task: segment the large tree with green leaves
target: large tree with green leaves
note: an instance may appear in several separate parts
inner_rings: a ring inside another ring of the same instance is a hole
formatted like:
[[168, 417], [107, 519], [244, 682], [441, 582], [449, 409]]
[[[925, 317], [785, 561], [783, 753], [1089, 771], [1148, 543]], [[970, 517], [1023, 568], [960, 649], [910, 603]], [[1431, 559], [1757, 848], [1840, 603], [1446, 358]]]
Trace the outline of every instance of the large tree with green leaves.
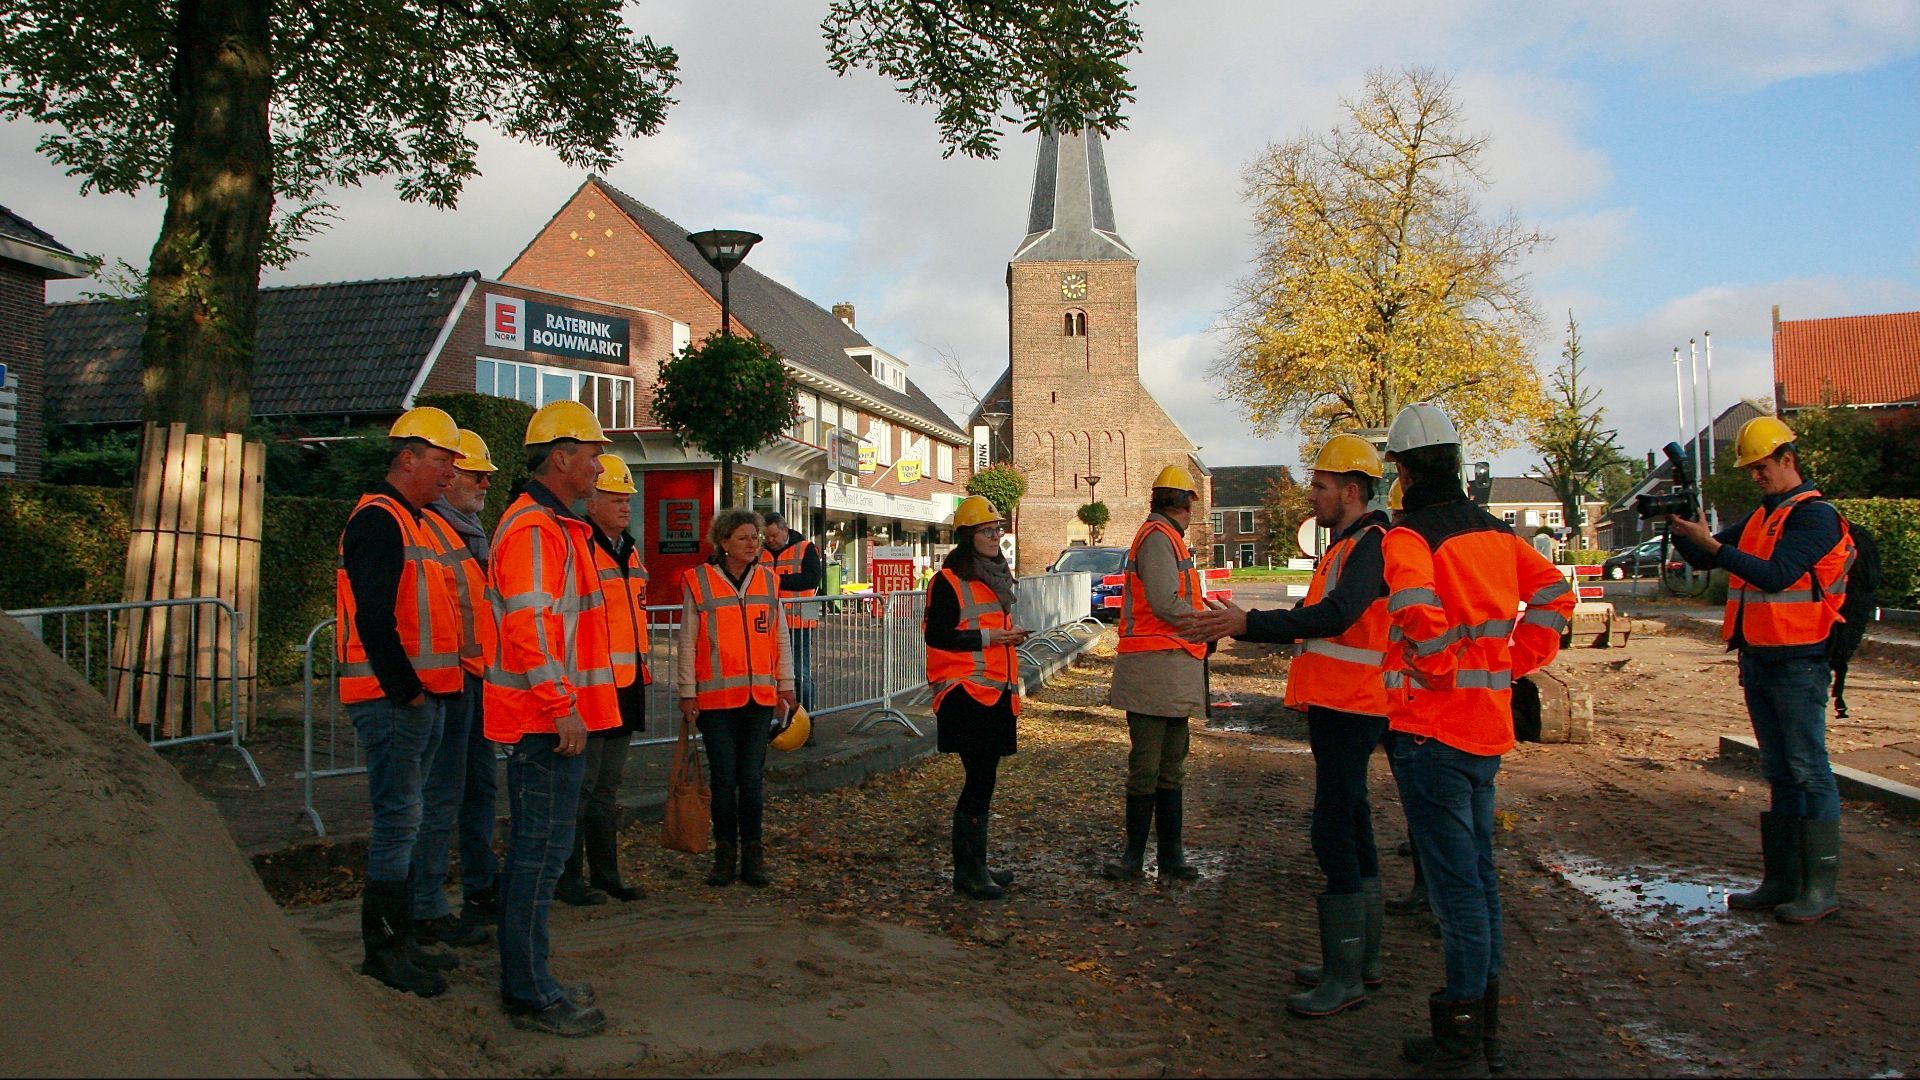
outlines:
[[1606, 471], [1628, 467], [1630, 463], [1621, 451], [1616, 430], [1604, 427], [1604, 408], [1599, 405], [1600, 391], [1584, 381], [1583, 350], [1576, 321], [1570, 310], [1561, 362], [1550, 376], [1549, 410], [1531, 442], [1540, 457], [1539, 471], [1561, 502], [1565, 522], [1579, 535], [1581, 505], [1599, 490]]

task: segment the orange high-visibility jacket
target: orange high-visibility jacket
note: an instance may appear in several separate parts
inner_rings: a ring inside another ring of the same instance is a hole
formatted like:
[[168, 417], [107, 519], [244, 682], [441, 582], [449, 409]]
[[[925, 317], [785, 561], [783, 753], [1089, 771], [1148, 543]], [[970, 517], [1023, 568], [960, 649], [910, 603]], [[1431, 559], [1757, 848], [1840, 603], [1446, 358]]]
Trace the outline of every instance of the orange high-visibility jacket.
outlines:
[[[1385, 676], [1391, 729], [1432, 738], [1469, 753], [1486, 756], [1502, 754], [1514, 746], [1510, 690], [1513, 679], [1541, 668], [1555, 656], [1575, 603], [1573, 589], [1549, 561], [1474, 504], [1460, 500], [1415, 510], [1383, 539], [1390, 630]], [[1522, 601], [1527, 604], [1526, 616], [1516, 619]]]
[[498, 630], [486, 572], [479, 560], [452, 526], [430, 508], [422, 516], [421, 521], [433, 535], [452, 579], [460, 629], [460, 664], [467, 673], [480, 678], [498, 655]]
[[[805, 556], [812, 547], [812, 541], [801, 538], [795, 540], [777, 554], [762, 548], [759, 554], [759, 561], [773, 569], [777, 577], [802, 572]], [[789, 626], [795, 628], [809, 628], [818, 626], [817, 609], [810, 605], [788, 605], [785, 612]], [[782, 599], [813, 597], [818, 595], [818, 589], [789, 590], [781, 588], [778, 594]]]
[[[400, 641], [425, 691], [449, 696], [461, 691], [460, 635], [450, 574], [433, 535], [410, 510], [389, 495], [367, 494], [360, 499], [350, 517], [365, 513], [386, 513], [397, 522], [402, 540], [404, 561], [394, 603], [394, 613]], [[340, 699], [345, 705], [380, 700], [384, 695], [367, 657], [356, 619], [356, 605], [345, 565], [343, 541], [337, 557], [336, 588], [336, 666]]]
[[1145, 584], [1138, 571], [1138, 558], [1143, 542], [1157, 532], [1165, 535], [1171, 540], [1179, 576], [1177, 595], [1182, 605], [1197, 611], [1203, 608], [1203, 585], [1191, 552], [1180, 532], [1160, 515], [1151, 515], [1141, 525], [1130, 546], [1125, 566], [1124, 592], [1117, 627], [1119, 638], [1117, 651], [1122, 653], [1182, 649], [1197, 659], [1204, 659], [1207, 653], [1206, 643], [1190, 642], [1180, 637], [1176, 628], [1161, 619], [1153, 610], [1147, 598]]
[[[959, 687], [981, 705], [992, 706], [1004, 692], [1008, 694], [1014, 716], [1021, 711], [1018, 655], [1012, 644], [993, 644], [972, 652], [927, 647], [925, 660], [927, 679], [934, 692], [933, 702], [936, 710], [947, 694]], [[1002, 607], [991, 586], [981, 581], [964, 581], [952, 569], [942, 569], [937, 576], [948, 583], [959, 604], [958, 631], [1009, 630], [1015, 625], [1010, 612]], [[923, 637], [927, 625], [923, 614]]]
[[500, 654], [486, 672], [484, 724], [487, 739], [512, 745], [527, 734], [554, 733], [558, 719], [576, 712], [590, 731], [610, 729], [621, 723], [613, 677], [605, 599], [594, 570], [590, 524], [523, 493], [503, 515], [491, 545], [489, 575], [497, 606]]
[[779, 644], [775, 630], [778, 589], [773, 571], [764, 565], [750, 566], [744, 588], [737, 592], [723, 570], [711, 562], [683, 571], [682, 590], [694, 609], [697, 626], [694, 641], [695, 699], [700, 710], [732, 709], [755, 703], [772, 706], [777, 700]]
[[[1723, 640], [1731, 640], [1737, 627], [1748, 646], [1763, 647], [1815, 644], [1826, 640], [1835, 625], [1843, 621], [1839, 611], [1844, 601], [1848, 572], [1857, 553], [1846, 520], [1841, 516], [1841, 540], [1784, 591], [1767, 593], [1753, 588], [1737, 575], [1730, 575], [1722, 629]], [[1757, 507], [1746, 521], [1737, 548], [1762, 560], [1770, 558], [1792, 509], [1802, 501], [1821, 498], [1819, 491], [1803, 492], [1783, 501], [1771, 514]]]
[[648, 572], [641, 560], [639, 546], [634, 544], [625, 557], [625, 571], [603, 544], [595, 542], [592, 547], [594, 563], [607, 606], [612, 667], [616, 687], [630, 686], [638, 676], [643, 686], [652, 684], [653, 678], [647, 662], [650, 651], [650, 640], [646, 609], [646, 594], [649, 578]]
[[[1383, 717], [1387, 716], [1387, 697], [1382, 675], [1389, 632], [1386, 596], [1372, 601], [1357, 621], [1340, 634], [1326, 638], [1306, 638], [1297, 648], [1297, 655], [1291, 662], [1284, 701], [1288, 707], [1301, 708], [1311, 705], [1344, 712]], [[1321, 559], [1312, 576], [1305, 604], [1318, 603], [1338, 582], [1346, 562], [1360, 539], [1370, 531], [1385, 534], [1382, 527], [1373, 523], [1335, 544]]]

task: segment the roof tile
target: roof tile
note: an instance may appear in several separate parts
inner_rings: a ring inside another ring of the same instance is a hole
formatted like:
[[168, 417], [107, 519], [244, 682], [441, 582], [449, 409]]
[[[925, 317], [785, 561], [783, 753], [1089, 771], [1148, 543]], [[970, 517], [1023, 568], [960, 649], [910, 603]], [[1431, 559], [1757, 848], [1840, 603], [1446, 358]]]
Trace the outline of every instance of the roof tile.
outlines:
[[1862, 405], [1912, 404], [1920, 401], [1920, 311], [1806, 320], [1782, 320], [1773, 336], [1774, 374], [1782, 407], [1790, 409], [1827, 403]]

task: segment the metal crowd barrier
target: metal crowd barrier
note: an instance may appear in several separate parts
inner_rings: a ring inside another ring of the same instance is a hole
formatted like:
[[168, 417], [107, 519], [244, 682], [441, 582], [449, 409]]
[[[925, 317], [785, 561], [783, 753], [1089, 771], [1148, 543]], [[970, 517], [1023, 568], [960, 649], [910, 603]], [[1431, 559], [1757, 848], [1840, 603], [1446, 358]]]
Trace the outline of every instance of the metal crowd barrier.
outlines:
[[[332, 659], [335, 654], [332, 639], [337, 620], [327, 619], [317, 624], [298, 648], [302, 654], [303, 712], [303, 749], [302, 766], [295, 778], [302, 782], [303, 801], [302, 810], [318, 837], [326, 836], [324, 822], [314, 803], [313, 786], [316, 779], [365, 773], [366, 767], [356, 731], [349, 722], [345, 724], [346, 749], [343, 758], [341, 738], [342, 714], [338, 692], [338, 674]], [[325, 758], [324, 765], [316, 765], [316, 731], [314, 706], [316, 644], [324, 633], [326, 637], [326, 726], [324, 747], [320, 752]]]
[[[213, 691], [203, 703], [195, 692], [187, 710], [197, 727], [203, 718], [210, 730], [188, 734], [165, 734], [166, 719], [156, 711], [149, 716], [145, 738], [153, 750], [201, 742], [223, 742], [241, 757], [258, 785], [266, 786], [253, 756], [242, 745], [245, 723], [240, 708], [240, 681], [237, 667], [229, 661], [222, 675], [217, 656], [221, 617], [226, 618], [225, 647], [227, 659], [240, 656], [241, 615], [225, 599], [194, 598], [19, 609], [7, 612], [81, 674], [112, 706], [125, 678], [145, 679], [156, 674], [139, 670], [148, 654], [186, 660], [202, 674], [171, 673], [161, 678], [168, 692], [177, 692], [182, 681], [191, 686], [210, 681]], [[173, 608], [167, 617], [149, 616], [144, 620], [150, 631], [166, 635], [166, 644], [154, 650], [140, 644], [140, 656], [129, 647], [122, 671], [113, 667], [115, 623], [135, 612], [150, 612]], [[138, 735], [140, 710], [127, 718]], [[225, 683], [226, 710], [221, 709], [220, 683]], [[141, 688], [153, 694], [157, 683]], [[49, 622], [58, 617], [57, 631]]]

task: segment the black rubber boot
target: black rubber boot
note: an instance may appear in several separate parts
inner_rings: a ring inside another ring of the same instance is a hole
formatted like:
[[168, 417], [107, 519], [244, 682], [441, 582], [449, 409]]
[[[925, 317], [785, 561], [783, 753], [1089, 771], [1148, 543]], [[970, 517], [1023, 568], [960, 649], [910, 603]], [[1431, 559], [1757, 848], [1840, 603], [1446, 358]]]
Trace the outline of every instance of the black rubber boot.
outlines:
[[1107, 862], [1103, 868], [1104, 877], [1116, 880], [1139, 879], [1144, 876], [1145, 851], [1154, 816], [1155, 800], [1152, 795], [1138, 796], [1130, 794], [1126, 797], [1125, 816], [1126, 841], [1120, 860]]
[[1384, 901], [1384, 912], [1398, 916], [1420, 914], [1430, 910], [1427, 887], [1424, 876], [1419, 869], [1416, 860], [1414, 881], [1408, 893], [1404, 896]]
[[[1369, 990], [1382, 986], [1384, 982], [1381, 958], [1381, 945], [1384, 917], [1384, 899], [1380, 877], [1361, 878], [1362, 893], [1365, 903], [1365, 943], [1361, 971], [1362, 984]], [[1318, 986], [1322, 978], [1323, 968], [1320, 964], [1298, 967], [1294, 972], [1295, 982], [1308, 987]]]
[[759, 888], [768, 886], [771, 881], [766, 869], [764, 849], [761, 841], [744, 842], [741, 847], [739, 871], [739, 880], [746, 885]]
[[1366, 899], [1363, 893], [1321, 894], [1317, 897], [1322, 961], [1322, 977], [1311, 990], [1289, 996], [1286, 1006], [1289, 1012], [1304, 1017], [1330, 1016], [1366, 1001], [1366, 991], [1359, 975], [1365, 950]]
[[985, 859], [985, 841], [986, 833], [984, 816], [970, 815], [956, 809], [953, 820], [952, 845], [953, 866], [952, 887], [955, 892], [973, 899], [995, 900], [1004, 898], [1006, 892], [987, 875]]
[[1803, 822], [1801, 837], [1801, 879], [1797, 898], [1774, 908], [1774, 914], [1780, 921], [1793, 924], [1814, 923], [1838, 911], [1837, 876], [1840, 841], [1838, 821], [1809, 821]]
[[722, 887], [729, 885], [737, 879], [739, 849], [737, 842], [715, 842], [713, 866], [705, 881], [709, 886]]
[[1482, 1000], [1482, 1014], [1483, 1050], [1489, 1073], [1499, 1073], [1505, 1071], [1509, 1063], [1499, 1036], [1499, 1001], [1500, 993], [1499, 976], [1489, 977]]
[[500, 912], [498, 886], [490, 885], [484, 889], [464, 894], [460, 916], [463, 921], [476, 925], [486, 926], [496, 923]]
[[644, 890], [623, 883], [619, 867], [618, 831], [616, 822], [605, 821], [596, 817], [587, 819], [583, 824], [585, 853], [590, 887], [622, 902], [636, 901], [645, 898]]
[[368, 880], [363, 891], [362, 930], [365, 958], [361, 972], [395, 989], [425, 997], [436, 997], [447, 989], [446, 980], [436, 972], [416, 966], [407, 955], [407, 930], [410, 923], [411, 891], [407, 882], [385, 882]]
[[1728, 907], [1738, 910], [1767, 910], [1789, 902], [1799, 894], [1801, 881], [1801, 840], [1803, 821], [1799, 816], [1764, 811], [1760, 816], [1764, 874], [1761, 884], [1755, 890], [1729, 894]]
[[602, 905], [609, 902], [609, 897], [604, 893], [587, 885], [583, 877], [585, 827], [577, 827], [573, 848], [555, 888], [554, 899], [576, 906]]
[[[994, 884], [1004, 889], [1013, 885], [1015, 880], [1015, 873], [1010, 870], [1001, 870], [993, 869], [990, 865], [986, 867], [986, 875]], [[982, 835], [981, 839], [984, 859], [986, 850], [990, 845], [990, 814], [984, 814], [982, 818]]]
[[470, 947], [487, 944], [489, 936], [483, 924], [468, 921], [463, 917], [448, 914], [426, 919], [415, 919], [415, 931], [417, 940], [424, 944], [440, 943], [458, 947]]
[[1429, 998], [1430, 1034], [1403, 1039], [1403, 1058], [1421, 1068], [1425, 1075], [1464, 1075], [1478, 1066], [1483, 1066], [1483, 1000], [1448, 1001], [1436, 993]]
[[1158, 789], [1155, 794], [1155, 824], [1157, 844], [1158, 876], [1163, 880], [1189, 881], [1198, 880], [1201, 876], [1200, 872], [1186, 862], [1182, 840], [1183, 816], [1183, 793], [1181, 789]]

